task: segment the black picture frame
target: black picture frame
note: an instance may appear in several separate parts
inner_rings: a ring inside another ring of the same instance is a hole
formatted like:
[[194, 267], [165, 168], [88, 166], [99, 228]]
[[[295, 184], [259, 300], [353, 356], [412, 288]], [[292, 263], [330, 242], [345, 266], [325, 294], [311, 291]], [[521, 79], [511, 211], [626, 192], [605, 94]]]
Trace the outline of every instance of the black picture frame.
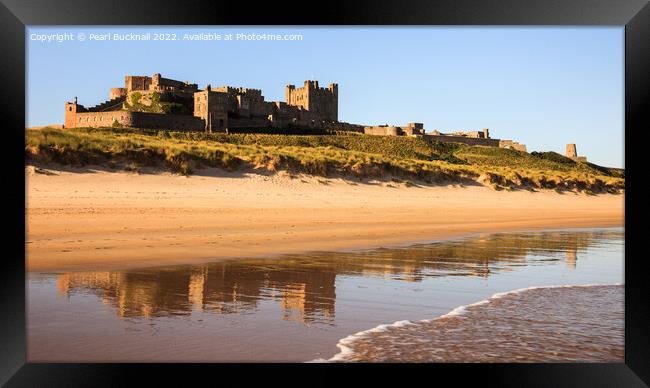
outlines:
[[[0, 106], [3, 111], [3, 181], [9, 202], [4, 207], [5, 250], [0, 291], [1, 314], [0, 323], [0, 382], [10, 386], [119, 386], [142, 382], [148, 385], [191, 384], [203, 380], [212, 385], [248, 385], [252, 380], [271, 385], [333, 385], [359, 377], [365, 386], [376, 383], [407, 384], [416, 377], [432, 385], [446, 381], [462, 384], [470, 382], [498, 386], [547, 387], [574, 386], [648, 386], [650, 382], [650, 323], [648, 319], [650, 288], [643, 266], [645, 254], [634, 255], [644, 232], [641, 222], [643, 202], [639, 179], [644, 179], [643, 146], [649, 126], [648, 109], [650, 54], [650, 8], [648, 1], [584, 0], [565, 1], [519, 0], [447, 1], [403, 0], [384, 4], [370, 1], [306, 3], [266, 2], [154, 1], [150, 0], [124, 1], [2, 0], [0, 7], [0, 30], [3, 42], [0, 57], [0, 71], [5, 92], [0, 93]], [[303, 25], [307, 24], [328, 25], [534, 25], [625, 26], [625, 166], [626, 170], [625, 227], [626, 234], [625, 289], [625, 364], [357, 364], [351, 365], [305, 364], [280, 365], [254, 364], [46, 364], [25, 363], [25, 182], [24, 159], [25, 97], [25, 29], [27, 25]], [[304, 380], [295, 371], [307, 373]]]

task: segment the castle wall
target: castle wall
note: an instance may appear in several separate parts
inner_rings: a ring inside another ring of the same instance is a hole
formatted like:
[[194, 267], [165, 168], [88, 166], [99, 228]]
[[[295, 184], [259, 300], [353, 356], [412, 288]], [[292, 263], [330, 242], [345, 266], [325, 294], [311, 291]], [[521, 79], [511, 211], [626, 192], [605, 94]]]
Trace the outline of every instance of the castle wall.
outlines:
[[301, 107], [304, 109], [309, 109], [309, 100], [307, 90], [308, 90], [307, 81], [305, 81], [306, 87], [296, 89], [294, 85], [287, 85], [285, 91], [285, 100], [288, 105]]
[[408, 126], [388, 126], [384, 125], [376, 126], [369, 126], [363, 127], [362, 133], [373, 135], [390, 136], [396, 136], [405, 135], [409, 136], [418, 135], [424, 135], [425, 133], [422, 123], [408, 123]]
[[320, 128], [323, 124], [323, 120], [315, 113], [304, 109], [303, 107], [299, 106], [290, 105], [284, 102], [276, 102], [269, 105], [271, 111], [267, 116], [274, 127], [279, 127], [287, 125], [315, 128]]
[[267, 117], [270, 114], [274, 113], [275, 109], [275, 104], [272, 102], [266, 102], [262, 96], [261, 99], [249, 99], [249, 111], [251, 116]]
[[110, 91], [109, 96], [109, 100], [111, 100], [122, 97], [126, 96], [128, 92], [126, 88], [111, 88]]
[[364, 133], [369, 135], [390, 136], [400, 136], [403, 132], [401, 128], [394, 126], [371, 126], [369, 127], [364, 127]]
[[131, 126], [138, 128], [157, 129], [165, 129], [183, 131], [205, 131], [205, 121], [197, 117], [186, 115], [163, 114], [140, 112], [131, 112], [133, 116], [133, 122]]
[[466, 131], [468, 132], [461, 131], [457, 131], [459, 132], [454, 132], [448, 133], [445, 135], [454, 136], [459, 136], [473, 138], [487, 138], [485, 131]]
[[482, 146], [499, 147], [500, 141], [499, 139], [481, 138], [476, 138], [461, 136], [437, 135], [425, 134], [424, 137], [428, 138], [442, 142], [449, 143], [460, 143], [469, 145], [474, 146]]
[[509, 140], [500, 140], [499, 143], [499, 147], [502, 148], [507, 148], [514, 149], [520, 151], [527, 152], [527, 148], [525, 144], [522, 144], [515, 141]]
[[239, 116], [248, 118], [255, 117], [266, 117], [274, 112], [274, 103], [264, 101], [264, 98], [261, 94], [261, 92], [256, 90], [256, 93], [250, 93], [250, 88], [246, 93], [233, 95], [228, 96], [232, 102], [230, 103], [231, 111], [237, 113]]
[[224, 93], [228, 95], [228, 110], [231, 114], [245, 118], [258, 117], [267, 117], [268, 115], [273, 113], [273, 103], [265, 101], [263, 96], [261, 90], [248, 88], [224, 86], [212, 88], [212, 91]]
[[[107, 112], [91, 112], [77, 113], [74, 125], [70, 127], [111, 127], [116, 120], [121, 126], [138, 128], [153, 129], [163, 129], [183, 131], [203, 131], [205, 128], [205, 123], [202, 119], [192, 116], [150, 113], [144, 112], [113, 111]], [[69, 127], [66, 123], [67, 128]]]
[[407, 123], [409, 124], [405, 127], [401, 128], [404, 134], [409, 135], [424, 135], [425, 131], [422, 123]]
[[76, 116], [74, 127], [111, 127], [116, 120], [123, 126], [133, 127], [133, 112], [123, 111], [109, 111], [107, 112], [89, 112], [77, 113]]
[[483, 131], [477, 131], [471, 136], [461, 136], [434, 134], [426, 134], [423, 129], [421, 123], [409, 123], [406, 127], [388, 126], [374, 126], [364, 127], [363, 133], [372, 135], [389, 136], [411, 135], [424, 136], [424, 137], [446, 143], [457, 143], [466, 144], [472, 146], [484, 146], [505, 148], [509, 148], [525, 152], [527, 152], [526, 145], [510, 140], [504, 140], [482, 137], [488, 134]]

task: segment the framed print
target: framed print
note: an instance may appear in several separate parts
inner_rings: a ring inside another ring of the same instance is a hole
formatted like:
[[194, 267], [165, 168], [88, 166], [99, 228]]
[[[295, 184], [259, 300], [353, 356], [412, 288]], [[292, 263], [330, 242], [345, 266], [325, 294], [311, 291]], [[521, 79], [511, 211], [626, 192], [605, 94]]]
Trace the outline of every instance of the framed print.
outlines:
[[332, 385], [349, 378], [396, 384], [404, 375], [453, 377], [464, 383], [488, 382], [501, 386], [648, 386], [648, 288], [639, 254], [640, 188], [644, 132], [647, 127], [648, 2], [575, 1], [571, 3], [511, 2], [322, 3], [312, 15], [303, 17], [303, 6], [144, 2], [135, 3], [33, 2], [4, 1], [1, 25], [6, 44], [3, 57], [7, 181], [11, 199], [3, 288], [3, 381], [9, 386], [192, 384], [217, 374], [219, 385], [282, 382], [296, 370], [307, 374], [306, 385]]

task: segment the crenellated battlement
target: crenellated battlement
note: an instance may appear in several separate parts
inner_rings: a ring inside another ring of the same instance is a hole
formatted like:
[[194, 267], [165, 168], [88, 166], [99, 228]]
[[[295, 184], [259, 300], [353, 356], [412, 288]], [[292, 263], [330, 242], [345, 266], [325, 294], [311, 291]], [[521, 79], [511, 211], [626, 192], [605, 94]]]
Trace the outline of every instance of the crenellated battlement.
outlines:
[[244, 94], [250, 96], [262, 96], [262, 92], [261, 89], [248, 88], [244, 87], [221, 86], [219, 87], [212, 88], [212, 90], [232, 94]]

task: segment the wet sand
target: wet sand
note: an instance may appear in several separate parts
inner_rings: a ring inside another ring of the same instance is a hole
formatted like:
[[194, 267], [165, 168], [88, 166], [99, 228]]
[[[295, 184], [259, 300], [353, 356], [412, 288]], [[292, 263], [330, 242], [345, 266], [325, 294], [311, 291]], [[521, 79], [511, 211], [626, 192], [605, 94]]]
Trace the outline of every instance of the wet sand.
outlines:
[[429, 186], [407, 187], [404, 183], [386, 182], [359, 182], [317, 177], [291, 177], [283, 173], [271, 176], [255, 174], [228, 173], [218, 170], [204, 170], [193, 176], [185, 177], [163, 172], [137, 174], [133, 173], [84, 170], [46, 170], [37, 172], [30, 166], [26, 170], [26, 240], [27, 269], [31, 271], [74, 271], [144, 267], [149, 266], [208, 262], [226, 258], [272, 257], [280, 254], [327, 250], [361, 249], [451, 238], [476, 233], [542, 229], [622, 226], [624, 221], [624, 195], [605, 195], [589, 196], [584, 194], [522, 191], [503, 192], [480, 186]]
[[410, 322], [406, 321], [382, 326], [350, 336], [340, 341], [339, 346], [342, 350], [331, 361], [397, 362], [552, 362], [624, 362], [624, 285], [594, 285], [590, 286], [566, 286], [533, 288], [498, 294], [487, 300], [458, 308], [439, 318], [430, 321]]

